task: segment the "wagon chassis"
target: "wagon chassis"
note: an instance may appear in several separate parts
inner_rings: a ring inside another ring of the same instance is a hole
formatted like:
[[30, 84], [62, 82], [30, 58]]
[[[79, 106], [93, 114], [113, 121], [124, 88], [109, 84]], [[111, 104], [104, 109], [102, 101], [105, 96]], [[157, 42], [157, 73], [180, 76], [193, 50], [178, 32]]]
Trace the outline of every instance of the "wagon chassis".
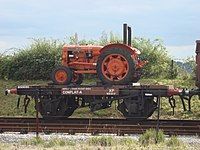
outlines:
[[[178, 89], [171, 86], [159, 85], [141, 85], [138, 83], [131, 85], [98, 85], [100, 84], [93, 85], [55, 85], [51, 84], [39, 86], [18, 86], [15, 88], [10, 90], [6, 90], [6, 94], [10, 93], [19, 95], [17, 103], [17, 107], [19, 107], [21, 99], [21, 96], [24, 96], [23, 101], [24, 110], [26, 113], [31, 98], [35, 100], [36, 105], [35, 107], [38, 112], [45, 118], [58, 116], [63, 116], [70, 117], [76, 109], [84, 107], [88, 107], [92, 112], [111, 107], [112, 103], [115, 102], [117, 110], [121, 112], [125, 118], [140, 119], [138, 118], [145, 119], [151, 116], [158, 107], [160, 98], [163, 97], [168, 98], [170, 106], [172, 107], [173, 111], [176, 106], [176, 102], [174, 96], [179, 96], [181, 100], [183, 107], [184, 111], [188, 110], [191, 111], [190, 101], [193, 95], [199, 95], [199, 89], [186, 90], [182, 89]], [[189, 103], [187, 109], [185, 102]]]

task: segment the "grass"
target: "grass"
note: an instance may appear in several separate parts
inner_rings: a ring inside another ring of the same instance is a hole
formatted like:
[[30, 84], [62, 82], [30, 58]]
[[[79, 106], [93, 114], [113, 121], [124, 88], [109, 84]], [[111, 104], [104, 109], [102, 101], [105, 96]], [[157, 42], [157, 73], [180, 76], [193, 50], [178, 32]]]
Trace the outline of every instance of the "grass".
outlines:
[[105, 146], [103, 147], [107, 146], [111, 146], [116, 144], [113, 138], [111, 137], [106, 137], [103, 136], [99, 137], [95, 137], [91, 138], [88, 140], [88, 144], [91, 146]]
[[157, 144], [155, 143], [160, 143], [164, 142], [165, 139], [164, 134], [162, 131], [158, 131], [158, 134], [155, 129], [150, 129], [148, 130], [143, 134], [140, 136], [139, 141], [141, 144], [142, 145], [146, 146], [148, 145]]
[[41, 146], [45, 148], [58, 147], [63, 147], [67, 145], [70, 146], [75, 146], [76, 143], [74, 141], [70, 141], [62, 139], [56, 138], [48, 140], [45, 140], [39, 137], [34, 137], [34, 138], [27, 140], [21, 141], [20, 145], [21, 143], [21, 145], [30, 146], [30, 145], [33, 146]]
[[[4, 95], [4, 91], [6, 88], [10, 88], [15, 87], [18, 85], [30, 85], [36, 84], [34, 85], [41, 84], [45, 84], [49, 81], [12, 81], [0, 80], [0, 106], [2, 106], [2, 109], [0, 109], [0, 116], [34, 116], [35, 114], [34, 105], [34, 101], [31, 101], [31, 102], [28, 108], [28, 112], [26, 114], [24, 113], [23, 104], [23, 98], [22, 96], [21, 102], [20, 109], [16, 109], [17, 102], [17, 98], [19, 98], [15, 95], [10, 95], [6, 96]], [[169, 119], [167, 118], [176, 119], [200, 119], [200, 112], [199, 110], [200, 106], [200, 102], [198, 99], [198, 97], [194, 97], [191, 102], [192, 108], [192, 112], [184, 111], [186, 112], [183, 111], [181, 102], [179, 98], [175, 97], [176, 98], [176, 102], [175, 115], [172, 115], [172, 109], [169, 104], [167, 99], [166, 98], [162, 98], [161, 105], [161, 118], [164, 119]], [[71, 117], [95, 117], [106, 118], [104, 117], [111, 118], [109, 117], [115, 118], [119, 118], [123, 117], [122, 115], [116, 108], [115, 102], [113, 102], [112, 107], [94, 112], [90, 112], [89, 108], [88, 107], [77, 109]], [[155, 84], [176, 85], [176, 87], [186, 87], [186, 86], [190, 87], [194, 87], [193, 81], [180, 80], [180, 79], [173, 80], [157, 79], [143, 79], [139, 82], [144, 83], [151, 84]], [[155, 112], [151, 118], [156, 118], [157, 114], [156, 110]], [[88, 84], [92, 82], [91, 80], [86, 80], [85, 83]]]
[[172, 136], [171, 138], [167, 140], [166, 145], [169, 146], [174, 147], [178, 147], [182, 145], [183, 144], [176, 136]]
[[2, 108], [0, 110], [0, 116], [33, 116], [35, 114], [34, 105], [34, 101], [32, 100], [28, 108], [28, 112], [26, 114], [24, 113], [23, 104], [23, 97], [21, 97], [21, 102], [20, 107], [21, 108], [17, 109], [17, 102], [18, 96], [14, 95], [9, 95], [5, 96], [4, 91], [8, 88], [13, 88], [17, 86], [18, 85], [28, 85], [30, 84], [35, 85], [40, 84], [44, 84], [47, 82], [41, 81], [12, 81], [0, 80], [0, 106], [2, 106]]

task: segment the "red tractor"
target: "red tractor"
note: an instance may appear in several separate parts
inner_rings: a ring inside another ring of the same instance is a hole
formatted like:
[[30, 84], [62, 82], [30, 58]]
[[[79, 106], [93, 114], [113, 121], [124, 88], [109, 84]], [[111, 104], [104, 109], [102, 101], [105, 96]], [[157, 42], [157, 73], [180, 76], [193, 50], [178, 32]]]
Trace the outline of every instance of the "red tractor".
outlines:
[[[141, 73], [140, 72], [141, 68], [146, 64], [146, 61], [141, 61], [138, 56], [141, 53], [138, 49], [131, 47], [131, 27], [127, 26], [127, 24], [123, 24], [123, 44], [117, 43], [113, 44], [109, 44], [105, 46], [85, 45], [84, 46], [74, 45], [64, 45], [62, 51], [62, 65], [53, 70], [51, 78], [54, 84], [67, 85], [71, 83], [77, 84], [81, 84], [83, 80], [83, 74], [96, 74], [103, 84], [128, 84], [133, 82], [137, 82], [140, 78]], [[127, 36], [129, 38], [127, 43]], [[128, 32], [128, 36], [127, 35]]]

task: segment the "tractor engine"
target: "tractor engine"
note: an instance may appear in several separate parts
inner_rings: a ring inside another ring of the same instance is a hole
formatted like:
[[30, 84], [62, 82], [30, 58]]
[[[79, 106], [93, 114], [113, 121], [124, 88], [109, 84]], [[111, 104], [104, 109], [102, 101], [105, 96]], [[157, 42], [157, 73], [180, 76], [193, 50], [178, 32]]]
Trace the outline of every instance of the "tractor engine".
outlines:
[[[105, 46], [85, 45], [64, 45], [62, 51], [62, 65], [54, 69], [52, 73], [51, 78], [54, 84], [58, 84], [67, 85], [71, 83], [76, 84], [81, 84], [83, 80], [83, 74], [97, 74], [98, 78], [101, 80], [102, 84], [116, 85], [117, 84], [128, 84], [133, 82], [137, 82], [140, 79], [142, 67], [146, 64], [146, 61], [141, 61], [138, 56], [141, 53], [138, 49], [131, 47], [131, 28], [124, 24], [123, 27], [123, 44], [117, 43], [113, 44], [109, 44]], [[126, 41], [128, 36], [128, 42]]]

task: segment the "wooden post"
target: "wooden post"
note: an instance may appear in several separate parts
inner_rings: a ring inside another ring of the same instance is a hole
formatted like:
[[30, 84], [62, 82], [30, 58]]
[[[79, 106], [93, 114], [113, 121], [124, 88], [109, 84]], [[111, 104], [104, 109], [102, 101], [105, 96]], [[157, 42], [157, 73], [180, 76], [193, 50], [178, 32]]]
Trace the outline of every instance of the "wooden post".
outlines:
[[35, 99], [36, 115], [36, 136], [38, 139], [39, 135], [39, 123], [38, 110], [39, 109], [38, 104], [38, 98]]
[[159, 123], [160, 119], [159, 121], [160, 117], [160, 94], [157, 98], [158, 111], [157, 116], [157, 120], [156, 133], [156, 143], [158, 143], [158, 137], [159, 127]]

